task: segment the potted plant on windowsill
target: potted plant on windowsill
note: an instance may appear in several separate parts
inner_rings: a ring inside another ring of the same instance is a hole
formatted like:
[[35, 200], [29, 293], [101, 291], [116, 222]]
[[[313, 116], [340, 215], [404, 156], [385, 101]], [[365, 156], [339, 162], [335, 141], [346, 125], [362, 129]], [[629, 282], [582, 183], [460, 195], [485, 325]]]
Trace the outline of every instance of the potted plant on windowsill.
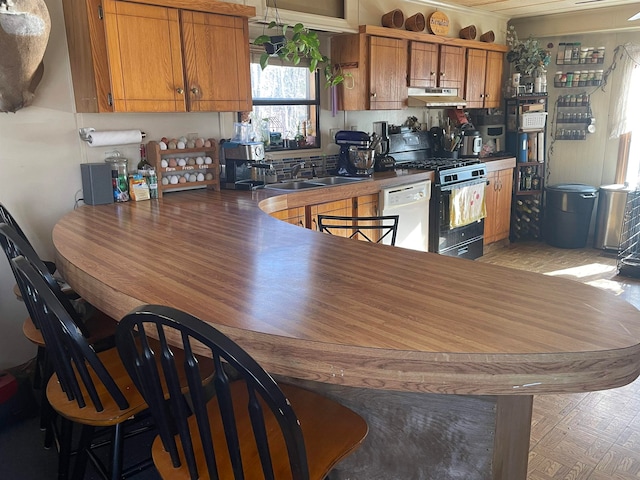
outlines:
[[260, 65], [263, 70], [267, 67], [270, 57], [277, 57], [294, 65], [300, 64], [301, 60], [306, 59], [309, 63], [309, 70], [314, 73], [317, 68], [321, 68], [328, 86], [336, 86], [344, 81], [344, 75], [339, 71], [334, 70], [328, 57], [320, 52], [320, 40], [317, 33], [298, 23], [293, 27], [273, 21], [268, 25], [268, 29], [279, 29], [278, 35], [268, 35], [264, 34], [256, 38], [252, 44], [262, 46], [266, 49], [260, 59]]

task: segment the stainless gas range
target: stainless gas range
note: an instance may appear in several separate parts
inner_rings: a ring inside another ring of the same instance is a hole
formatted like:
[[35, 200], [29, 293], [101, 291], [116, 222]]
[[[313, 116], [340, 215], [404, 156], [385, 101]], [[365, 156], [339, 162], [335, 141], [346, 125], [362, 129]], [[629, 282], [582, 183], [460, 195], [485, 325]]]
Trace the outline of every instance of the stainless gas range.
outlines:
[[487, 180], [486, 165], [477, 159], [433, 158], [427, 132], [411, 132], [402, 134], [394, 134], [390, 136], [390, 154], [395, 159], [397, 168], [428, 170], [434, 171], [434, 179], [430, 205], [429, 242], [429, 251], [445, 255], [471, 259], [483, 256], [484, 220], [484, 192]]

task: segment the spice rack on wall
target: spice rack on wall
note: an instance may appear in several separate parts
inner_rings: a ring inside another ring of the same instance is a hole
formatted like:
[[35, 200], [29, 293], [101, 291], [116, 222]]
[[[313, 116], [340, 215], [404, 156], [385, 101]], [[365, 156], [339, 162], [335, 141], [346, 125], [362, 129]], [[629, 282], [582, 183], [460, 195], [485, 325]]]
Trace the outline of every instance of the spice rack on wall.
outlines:
[[559, 88], [587, 87], [592, 86], [601, 86], [604, 73], [603, 67], [605, 56], [605, 47], [593, 47], [587, 46], [583, 47], [580, 42], [559, 42], [558, 51], [556, 57], [556, 65], [565, 67], [566, 70], [556, 71], [554, 78], [554, 87]]
[[588, 133], [593, 132], [590, 128], [593, 122], [589, 95], [585, 92], [581, 93], [564, 95], [559, 96], [556, 105], [556, 121], [555, 140], [585, 140]]
[[220, 190], [220, 167], [217, 152], [217, 142], [212, 139], [210, 148], [161, 149], [158, 142], [150, 141], [147, 145], [147, 154], [149, 163], [155, 168], [158, 175], [158, 197], [162, 198], [164, 192], [208, 188], [218, 191]]

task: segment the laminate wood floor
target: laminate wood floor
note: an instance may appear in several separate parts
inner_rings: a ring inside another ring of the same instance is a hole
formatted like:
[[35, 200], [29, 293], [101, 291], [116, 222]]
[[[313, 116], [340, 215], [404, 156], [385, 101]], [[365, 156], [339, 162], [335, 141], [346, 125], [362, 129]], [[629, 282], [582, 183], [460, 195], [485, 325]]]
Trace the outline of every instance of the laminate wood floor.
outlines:
[[[627, 480], [640, 478], [640, 379], [630, 384], [620, 388], [605, 391], [562, 395], [541, 395], [534, 398], [528, 480]], [[503, 248], [491, 251], [478, 261], [568, 278], [608, 290], [640, 309], [640, 280], [617, 275], [615, 257], [594, 249], [560, 249], [536, 242], [522, 242]]]

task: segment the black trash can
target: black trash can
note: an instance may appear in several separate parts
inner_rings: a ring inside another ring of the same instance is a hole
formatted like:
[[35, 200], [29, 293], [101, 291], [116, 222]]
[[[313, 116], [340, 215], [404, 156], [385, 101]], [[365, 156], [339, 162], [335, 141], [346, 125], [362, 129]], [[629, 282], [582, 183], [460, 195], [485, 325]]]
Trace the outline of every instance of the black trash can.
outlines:
[[544, 236], [548, 244], [560, 248], [584, 248], [586, 245], [592, 213], [595, 201], [598, 195], [598, 188], [589, 185], [579, 184], [558, 184], [546, 187], [546, 203]]

